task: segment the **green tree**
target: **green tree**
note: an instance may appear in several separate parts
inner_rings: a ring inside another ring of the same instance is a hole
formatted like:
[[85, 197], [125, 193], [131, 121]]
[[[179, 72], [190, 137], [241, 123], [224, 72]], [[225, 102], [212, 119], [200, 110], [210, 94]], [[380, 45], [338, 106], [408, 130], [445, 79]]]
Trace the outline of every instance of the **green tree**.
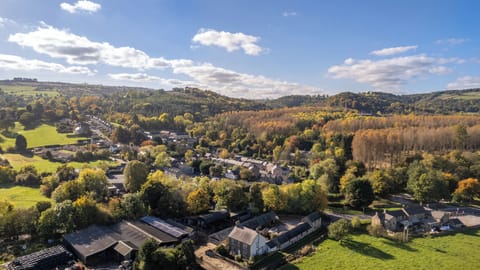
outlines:
[[253, 212], [263, 212], [264, 208], [264, 203], [262, 193], [262, 184], [257, 182], [256, 182], [251, 185], [249, 190], [250, 200], [253, 206]]
[[372, 203], [375, 197], [373, 191], [372, 187], [369, 181], [365, 179], [360, 178], [350, 182], [345, 189], [345, 203], [355, 208], [366, 207]]
[[20, 134], [16, 136], [15, 145], [15, 147], [16, 151], [21, 152], [22, 152], [26, 151], [27, 147], [27, 141], [25, 137], [22, 135]]
[[83, 169], [80, 173], [77, 181], [83, 186], [84, 191], [90, 194], [94, 199], [98, 201], [102, 201], [107, 196], [108, 190], [107, 191], [108, 184], [108, 180], [106, 176], [104, 171], [100, 169], [92, 169], [86, 168], [88, 169]]
[[434, 202], [439, 200], [443, 198], [449, 198], [448, 186], [441, 173], [437, 170], [429, 169], [424, 172], [417, 177], [414, 177], [415, 174], [409, 175], [409, 179], [407, 184], [407, 188], [411, 193], [416, 200], [420, 202]]
[[148, 174], [148, 170], [147, 166], [143, 163], [134, 159], [133, 161], [128, 162], [124, 170], [124, 182], [123, 184], [126, 190], [130, 192], [135, 192], [139, 191], [143, 184], [146, 182]]

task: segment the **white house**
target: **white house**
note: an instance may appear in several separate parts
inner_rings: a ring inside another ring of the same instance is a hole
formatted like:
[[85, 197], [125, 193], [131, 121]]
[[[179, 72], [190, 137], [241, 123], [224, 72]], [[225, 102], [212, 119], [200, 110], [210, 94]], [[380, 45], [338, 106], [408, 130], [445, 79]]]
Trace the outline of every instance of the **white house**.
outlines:
[[244, 226], [235, 226], [231, 233], [230, 233], [228, 237], [229, 247], [229, 252], [234, 255], [239, 255], [243, 258], [249, 258], [258, 255], [263, 255], [268, 251], [268, 247], [266, 245], [266, 239], [256, 231]]

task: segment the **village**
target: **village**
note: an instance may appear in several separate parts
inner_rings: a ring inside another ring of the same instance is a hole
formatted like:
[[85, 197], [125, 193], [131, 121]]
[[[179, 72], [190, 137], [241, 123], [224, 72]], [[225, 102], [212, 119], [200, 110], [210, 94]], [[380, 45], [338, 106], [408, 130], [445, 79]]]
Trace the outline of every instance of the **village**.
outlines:
[[[47, 269], [61, 265], [70, 266], [72, 270], [81, 267], [108, 269], [130, 269], [143, 243], [152, 239], [161, 247], [173, 247], [192, 238], [200, 244], [195, 253], [197, 262], [205, 269], [232, 268], [245, 269], [245, 262], [254, 262], [277, 251], [283, 250], [300, 242], [305, 238], [314, 234], [316, 240], [325, 237], [328, 224], [341, 218], [351, 220], [356, 216], [314, 211], [306, 216], [278, 214], [272, 211], [255, 216], [249, 207], [237, 212], [222, 210], [210, 210], [209, 213], [172, 219], [166, 219], [150, 216], [145, 216], [137, 220], [124, 220], [109, 226], [94, 225], [63, 236], [63, 242], [59, 245], [16, 259], [7, 265], [7, 270], [28, 269]], [[409, 237], [420, 237], [427, 234], [439, 234], [452, 232], [467, 227], [475, 227], [480, 225], [480, 211], [473, 208], [457, 208], [439, 204], [422, 206], [411, 200], [403, 201], [405, 207], [395, 210], [385, 210], [358, 216], [364, 218], [371, 218], [371, 226], [378, 226], [384, 229], [388, 235], [401, 234], [402, 239], [408, 241]], [[90, 139], [79, 141], [76, 145], [48, 146], [33, 149], [33, 154], [59, 162], [81, 161], [78, 153], [92, 151], [91, 146], [95, 145], [95, 153], [101, 152], [101, 155], [87, 158], [110, 159], [118, 163], [106, 170], [110, 186], [108, 190], [109, 196], [121, 196], [127, 192], [124, 187], [124, 172], [126, 161], [119, 155], [127, 149], [137, 151], [142, 155], [141, 148], [136, 146], [113, 143], [110, 138], [113, 127], [107, 122], [95, 116], [89, 116], [89, 120], [80, 124], [60, 122], [70, 126], [76, 135], [90, 136]], [[213, 148], [212, 152], [196, 158], [209, 161], [222, 168], [223, 173], [210, 176], [212, 181], [218, 181], [221, 177], [238, 181], [240, 169], [249, 171], [249, 182], [259, 181], [277, 185], [293, 182], [289, 177], [290, 169], [271, 162], [236, 155], [231, 158], [220, 158], [217, 150]], [[144, 136], [151, 140], [159, 140], [171, 147], [180, 146], [191, 151], [199, 138], [192, 138], [188, 134], [164, 130], [162, 131], [142, 131]], [[165, 174], [179, 181], [185, 177], [192, 177], [202, 175], [182, 160], [170, 158], [169, 166], [161, 168]]]

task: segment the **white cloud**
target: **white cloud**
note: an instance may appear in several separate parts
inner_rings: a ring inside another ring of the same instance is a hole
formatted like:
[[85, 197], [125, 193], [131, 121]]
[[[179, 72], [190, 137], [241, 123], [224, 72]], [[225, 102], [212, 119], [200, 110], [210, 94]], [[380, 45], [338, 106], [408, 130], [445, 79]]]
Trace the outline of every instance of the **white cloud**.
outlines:
[[79, 65], [104, 63], [113, 66], [141, 69], [154, 68], [163, 68], [169, 65], [163, 58], [151, 58], [145, 52], [129, 47], [115, 47], [106, 42], [101, 43], [91, 41], [85, 37], [78, 36], [65, 30], [60, 30], [51, 26], [43, 25], [33, 32], [25, 33], [17, 33], [9, 36], [8, 40], [24, 47], [30, 47], [36, 52], [56, 58], [62, 58], [71, 64], [81, 64]]
[[241, 49], [248, 55], [258, 55], [265, 50], [265, 49], [256, 44], [261, 38], [241, 33], [233, 33], [222, 31], [218, 31], [211, 29], [203, 29], [202, 27], [192, 39], [193, 42], [198, 43], [202, 45], [209, 46], [216, 46], [224, 48], [229, 52], [235, 51]]
[[282, 16], [285, 17], [290, 17], [297, 16], [298, 14], [297, 12], [293, 11], [286, 11], [282, 13]]
[[417, 49], [419, 47], [416, 45], [412, 45], [414, 46], [401, 46], [397, 47], [385, 48], [380, 50], [376, 50], [369, 53], [371, 54], [379, 56], [386, 56], [403, 53], [408, 51]]
[[80, 11], [89, 12], [87, 13], [92, 13], [96, 12], [101, 9], [101, 5], [97, 3], [91, 1], [85, 0], [81, 0], [79, 1], [78, 1], [74, 4], [73, 5], [69, 3], [64, 2], [60, 4], [61, 9], [62, 9], [70, 13], [76, 13]]
[[423, 77], [434, 74], [439, 75], [452, 71], [447, 67], [441, 65], [456, 61], [459, 59], [439, 59], [422, 55], [413, 55], [415, 56], [399, 57], [375, 61], [369, 60], [355, 60], [350, 58], [346, 60], [343, 65], [339, 65], [333, 66], [328, 69], [328, 73], [334, 78], [339, 79], [352, 79], [361, 83], [366, 83], [382, 90], [398, 91], [405, 84], [411, 80], [416, 78]]
[[73, 74], [92, 75], [95, 73], [86, 67], [76, 66], [69, 66], [67, 67], [57, 63], [52, 63], [34, 59], [26, 59], [18, 56], [12, 55], [0, 54], [0, 69], [9, 70], [32, 71], [39, 70], [43, 70], [62, 73]]
[[[69, 32], [68, 30], [62, 30], [46, 25], [42, 25], [32, 32], [26, 33], [18, 33], [11, 35], [8, 40], [22, 46], [32, 48], [35, 52], [47, 55], [51, 57], [65, 59], [68, 63], [77, 65], [98, 64], [105, 64], [110, 66], [137, 69], [140, 73], [127, 73], [111, 74], [111, 79], [142, 82], [158, 82], [170, 85], [183, 85], [194, 86], [218, 92], [225, 95], [237, 97], [272, 98], [294, 94], [321, 94], [320, 90], [316, 88], [269, 78], [263, 76], [241, 73], [215, 66], [209, 63], [200, 63], [187, 59], [166, 59], [162, 57], [152, 57], [140, 50], [130, 47], [116, 47], [106, 42], [96, 42]], [[175, 74], [188, 76], [192, 82], [173, 79], [164, 79], [142, 73], [142, 72], [151, 69], [169, 69]]]
[[461, 38], [451, 38], [447, 39], [444, 39], [435, 41], [435, 44], [444, 45], [448, 45], [452, 46], [461, 44], [466, 42], [470, 40], [469, 39]]
[[447, 85], [447, 89], [456, 90], [461, 89], [465, 89], [480, 88], [480, 76], [466, 76], [458, 78], [456, 81], [450, 83]]

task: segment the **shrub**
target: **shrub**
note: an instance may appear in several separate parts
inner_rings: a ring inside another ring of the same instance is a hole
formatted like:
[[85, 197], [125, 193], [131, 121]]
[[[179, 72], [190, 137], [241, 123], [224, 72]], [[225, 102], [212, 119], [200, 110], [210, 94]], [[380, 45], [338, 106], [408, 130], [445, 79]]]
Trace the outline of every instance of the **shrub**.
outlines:
[[386, 232], [383, 226], [378, 225], [374, 226], [373, 225], [369, 225], [368, 227], [367, 225], [367, 230], [369, 234], [375, 237], [381, 237], [386, 235]]
[[329, 238], [331, 238], [337, 241], [341, 240], [347, 236], [350, 232], [351, 230], [351, 226], [350, 222], [345, 219], [341, 219], [333, 223], [328, 226], [328, 234]]
[[351, 221], [351, 225], [354, 230], [359, 230], [357, 229], [361, 228], [361, 223], [360, 219], [356, 216], [354, 217], [353, 217]]

